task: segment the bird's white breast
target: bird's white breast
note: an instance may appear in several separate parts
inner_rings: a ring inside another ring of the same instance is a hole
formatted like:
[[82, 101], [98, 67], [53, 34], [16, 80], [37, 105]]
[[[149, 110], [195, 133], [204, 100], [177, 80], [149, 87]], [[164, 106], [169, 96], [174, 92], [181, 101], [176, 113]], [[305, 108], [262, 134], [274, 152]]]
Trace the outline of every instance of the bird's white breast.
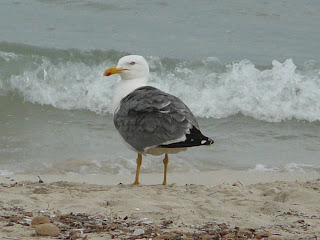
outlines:
[[142, 78], [136, 78], [138, 79], [125, 80], [121, 80], [115, 90], [112, 103], [112, 111], [114, 114], [116, 110], [120, 105], [121, 100], [133, 91], [138, 88], [146, 85], [148, 79]]

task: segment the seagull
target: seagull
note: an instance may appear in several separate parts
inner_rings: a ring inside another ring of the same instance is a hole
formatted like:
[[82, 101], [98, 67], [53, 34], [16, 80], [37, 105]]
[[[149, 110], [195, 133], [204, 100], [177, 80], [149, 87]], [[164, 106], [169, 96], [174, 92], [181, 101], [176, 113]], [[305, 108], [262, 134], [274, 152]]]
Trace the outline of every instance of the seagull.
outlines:
[[115, 74], [119, 74], [121, 79], [115, 90], [112, 103], [112, 110], [114, 118], [114, 124], [122, 139], [129, 149], [135, 151], [138, 155], [136, 160], [137, 164], [135, 180], [133, 184], [138, 186], [139, 182], [139, 177], [142, 160], [142, 155], [150, 154], [155, 155], [165, 155], [163, 160], [164, 166], [164, 172], [163, 185], [167, 184], [167, 168], [169, 160], [168, 154], [172, 154], [187, 150], [190, 147], [210, 145], [214, 143], [212, 139], [203, 135], [200, 130], [199, 125], [195, 117], [188, 107], [178, 98], [168, 93], [162, 91], [154, 87], [147, 85], [149, 76], [149, 67], [147, 62], [144, 57], [137, 55], [129, 55], [121, 58], [116, 65], [108, 68], [104, 71], [104, 76], [109, 76]]

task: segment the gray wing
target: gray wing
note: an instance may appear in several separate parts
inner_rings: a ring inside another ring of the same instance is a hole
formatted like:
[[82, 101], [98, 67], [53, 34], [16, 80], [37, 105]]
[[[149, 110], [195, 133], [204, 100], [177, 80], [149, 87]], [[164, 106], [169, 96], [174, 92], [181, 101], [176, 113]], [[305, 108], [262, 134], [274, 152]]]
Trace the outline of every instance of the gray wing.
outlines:
[[199, 129], [198, 123], [189, 108], [178, 98], [153, 87], [148, 86], [137, 89], [121, 100], [120, 106], [114, 116], [114, 123], [116, 128], [122, 136], [125, 141], [138, 151], [142, 151], [146, 148], [151, 147], [160, 146], [180, 141], [188, 134], [190, 134], [190, 129]]

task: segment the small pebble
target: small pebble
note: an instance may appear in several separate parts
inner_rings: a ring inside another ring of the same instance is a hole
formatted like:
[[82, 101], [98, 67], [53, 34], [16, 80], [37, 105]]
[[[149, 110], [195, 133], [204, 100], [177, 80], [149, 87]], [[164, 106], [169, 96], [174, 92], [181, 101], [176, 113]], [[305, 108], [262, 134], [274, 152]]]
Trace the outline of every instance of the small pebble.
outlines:
[[43, 223], [45, 224], [35, 225], [35, 230], [38, 235], [47, 236], [52, 236], [54, 237], [59, 236], [60, 232], [59, 228], [55, 225], [51, 223]]
[[31, 226], [35, 227], [33, 226], [38, 225], [46, 223], [50, 223], [50, 221], [48, 217], [42, 215], [34, 217], [31, 221]]
[[152, 221], [144, 221], [141, 223], [146, 224], [152, 224], [154, 222]]
[[138, 235], [144, 234], [146, 232], [142, 229], [135, 229], [135, 232], [134, 230], [133, 235], [137, 236]]

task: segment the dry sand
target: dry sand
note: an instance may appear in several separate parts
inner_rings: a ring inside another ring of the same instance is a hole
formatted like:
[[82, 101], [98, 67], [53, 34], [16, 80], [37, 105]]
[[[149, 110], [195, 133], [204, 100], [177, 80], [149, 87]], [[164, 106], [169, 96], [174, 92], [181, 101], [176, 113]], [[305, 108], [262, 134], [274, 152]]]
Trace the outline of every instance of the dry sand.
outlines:
[[[40, 176], [45, 183], [39, 183], [37, 176], [20, 176], [0, 177], [0, 239], [222, 239], [320, 239], [320, 182], [318, 174], [309, 174], [237, 171], [218, 171], [216, 172], [186, 173], [187, 174], [169, 173], [168, 183], [175, 182], [166, 186], [161, 186], [162, 174], [141, 174], [140, 180], [141, 186], [133, 186], [128, 183], [133, 180], [133, 176], [80, 176], [52, 175]], [[34, 230], [30, 225], [32, 217], [42, 215], [48, 216], [51, 222], [59, 227], [60, 231], [59, 237], [41, 237], [36, 235]]]

